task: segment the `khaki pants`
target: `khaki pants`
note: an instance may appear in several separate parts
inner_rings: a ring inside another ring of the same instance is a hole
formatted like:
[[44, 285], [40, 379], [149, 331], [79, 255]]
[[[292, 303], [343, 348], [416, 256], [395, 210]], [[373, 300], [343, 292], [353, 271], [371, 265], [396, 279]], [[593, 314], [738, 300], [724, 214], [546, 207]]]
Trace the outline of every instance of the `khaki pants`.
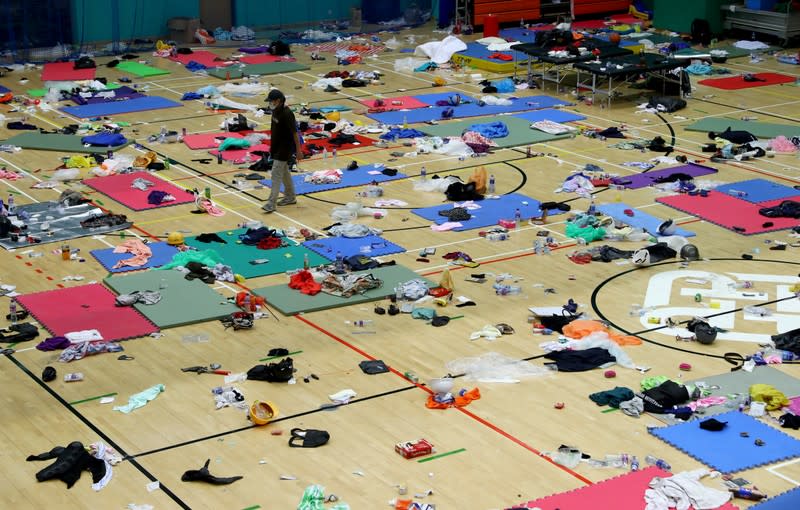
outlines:
[[284, 191], [284, 199], [290, 201], [295, 199], [295, 190], [291, 175], [291, 172], [287, 161], [274, 160], [272, 165], [271, 182], [272, 186], [270, 195], [265, 206], [274, 209], [280, 192], [281, 185], [283, 185]]

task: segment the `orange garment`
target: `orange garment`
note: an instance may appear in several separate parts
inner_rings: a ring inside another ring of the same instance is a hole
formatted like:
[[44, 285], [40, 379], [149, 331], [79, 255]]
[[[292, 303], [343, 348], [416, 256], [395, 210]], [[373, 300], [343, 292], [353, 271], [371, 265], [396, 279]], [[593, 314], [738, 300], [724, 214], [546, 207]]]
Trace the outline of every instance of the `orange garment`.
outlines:
[[303, 270], [291, 276], [289, 286], [290, 288], [300, 290], [301, 293], [311, 295], [315, 295], [321, 291], [321, 284], [317, 283], [313, 278], [313, 275], [307, 270]]
[[115, 253], [131, 253], [133, 256], [129, 258], [118, 261], [113, 267], [115, 270], [124, 266], [139, 267], [145, 265], [152, 256], [152, 252], [149, 246], [148, 246], [138, 239], [130, 239], [115, 247], [113, 251]]
[[487, 186], [487, 171], [485, 167], [481, 166], [473, 171], [473, 173], [467, 181], [475, 184], [475, 191], [480, 194], [485, 194]]
[[599, 322], [591, 320], [583, 320], [579, 319], [571, 322], [567, 325], [563, 327], [563, 334], [574, 339], [581, 339], [590, 334], [596, 332], [602, 332], [607, 333], [610, 339], [619, 345], [623, 346], [628, 345], [639, 345], [643, 342], [639, 338], [632, 336], [613, 333], [605, 326]]
[[478, 388], [473, 388], [475, 389], [466, 392], [462, 395], [458, 394], [454, 395], [454, 402], [450, 403], [442, 403], [435, 401], [433, 394], [429, 395], [428, 399], [426, 403], [426, 407], [432, 409], [446, 409], [450, 407], [465, 407], [474, 400], [477, 400], [481, 398], [480, 392]]

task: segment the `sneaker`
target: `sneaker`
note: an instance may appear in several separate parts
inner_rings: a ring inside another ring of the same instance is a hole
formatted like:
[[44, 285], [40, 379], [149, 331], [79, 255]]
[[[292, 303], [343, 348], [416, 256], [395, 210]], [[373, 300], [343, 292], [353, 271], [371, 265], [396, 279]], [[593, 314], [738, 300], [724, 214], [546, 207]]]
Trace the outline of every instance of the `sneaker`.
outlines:
[[291, 199], [287, 198], [283, 198], [277, 201], [277, 205], [282, 206], [292, 205], [297, 203], [296, 199], [292, 198]]
[[265, 204], [261, 207], [263, 212], [269, 214], [269, 213], [273, 213], [275, 211], [275, 207], [269, 204]]

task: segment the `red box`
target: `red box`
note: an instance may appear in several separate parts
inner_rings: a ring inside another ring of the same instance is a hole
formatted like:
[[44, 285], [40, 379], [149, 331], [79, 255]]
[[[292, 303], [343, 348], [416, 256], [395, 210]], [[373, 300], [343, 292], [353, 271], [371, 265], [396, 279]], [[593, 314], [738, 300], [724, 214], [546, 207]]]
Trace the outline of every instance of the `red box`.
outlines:
[[433, 445], [424, 439], [417, 439], [419, 440], [402, 442], [395, 445], [395, 451], [406, 459], [411, 459], [431, 454], [433, 451]]

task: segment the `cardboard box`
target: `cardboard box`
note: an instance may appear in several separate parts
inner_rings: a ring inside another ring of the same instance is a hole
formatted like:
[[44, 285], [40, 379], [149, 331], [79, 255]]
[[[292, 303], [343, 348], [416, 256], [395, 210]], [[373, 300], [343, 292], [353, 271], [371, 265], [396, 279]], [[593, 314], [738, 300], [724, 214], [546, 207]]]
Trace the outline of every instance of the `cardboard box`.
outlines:
[[197, 29], [200, 28], [200, 18], [176, 17], [168, 20], [167, 25], [170, 31], [170, 40], [173, 40], [178, 43], [191, 43], [195, 40], [194, 36]]
[[433, 445], [424, 439], [418, 439], [418, 440], [402, 442], [395, 445], [395, 451], [406, 459], [411, 459], [431, 454], [433, 451]]

